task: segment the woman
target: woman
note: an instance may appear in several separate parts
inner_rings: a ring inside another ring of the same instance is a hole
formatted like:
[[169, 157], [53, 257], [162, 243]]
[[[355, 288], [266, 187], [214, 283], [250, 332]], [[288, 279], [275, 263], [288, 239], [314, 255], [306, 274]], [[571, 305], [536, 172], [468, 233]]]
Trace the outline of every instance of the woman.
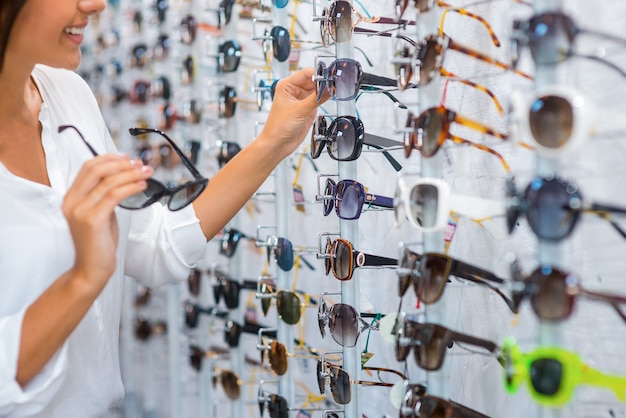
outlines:
[[[135, 212], [117, 208], [121, 201], [143, 190], [153, 169], [117, 153], [89, 87], [72, 71], [81, 61], [80, 46], [89, 17], [104, 10], [105, 0], [3, 0], [0, 4], [0, 186], [1, 195], [0, 218], [0, 416], [91, 417], [102, 415], [123, 396], [117, 352], [122, 278], [124, 274], [155, 284], [186, 278], [189, 269], [204, 255], [206, 243], [234, 216], [282, 159], [293, 152], [303, 139], [317, 112], [311, 70], [300, 71], [280, 82], [263, 133], [212, 178], [204, 192], [185, 209], [171, 213], [159, 203]], [[57, 133], [59, 125], [76, 125], [100, 156], [94, 157], [74, 132]]]

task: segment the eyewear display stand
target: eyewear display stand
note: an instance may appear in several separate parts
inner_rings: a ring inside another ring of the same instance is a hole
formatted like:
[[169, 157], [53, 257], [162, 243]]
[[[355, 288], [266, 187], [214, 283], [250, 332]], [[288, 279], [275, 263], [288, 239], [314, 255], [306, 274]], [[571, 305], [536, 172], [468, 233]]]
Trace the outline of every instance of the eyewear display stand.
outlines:
[[[341, 302], [350, 305], [360, 312], [360, 302], [359, 298], [360, 290], [358, 268], [351, 280], [341, 282]], [[350, 376], [354, 376], [358, 379], [361, 373], [361, 360], [358, 345], [354, 347], [343, 347], [343, 368], [347, 371]], [[352, 400], [349, 404], [345, 405], [344, 412], [344, 418], [360, 418], [362, 415], [360, 401], [361, 391], [359, 385], [352, 385]], [[358, 222], [342, 220], [340, 218], [339, 223], [341, 237], [348, 240], [358, 249]], [[357, 179], [357, 164], [355, 160], [351, 162], [338, 162], [338, 168], [339, 180], [348, 179]], [[353, 41], [334, 44], [335, 48], [336, 58], [347, 58], [354, 59], [354, 46]], [[349, 101], [336, 101], [337, 107], [337, 115], [356, 115], [355, 100]]]
[[[559, 242], [554, 243], [539, 239], [537, 251], [539, 265], [549, 265], [562, 267], [563, 261], [563, 246], [568, 244], [563, 244]], [[545, 346], [562, 346], [562, 330], [560, 324], [541, 321], [538, 334], [538, 344]], [[553, 65], [535, 65], [535, 71], [534, 86], [537, 90], [549, 85], [555, 85], [558, 81], [557, 67]], [[560, 173], [561, 163], [558, 158], [551, 158], [543, 156], [538, 152], [536, 159], [536, 175], [540, 176], [547, 175], [554, 175]], [[536, 0], [532, 2], [536, 13], [540, 13], [546, 11], [552, 11], [561, 9], [561, 0]], [[540, 413], [543, 418], [560, 418], [565, 416], [562, 409], [551, 407], [542, 407]]]
[[[424, 110], [441, 104], [443, 95], [443, 83], [440, 79], [434, 81], [417, 89], [418, 95], [418, 105], [420, 113]], [[431, 11], [424, 13], [417, 13], [416, 19], [416, 39], [422, 39], [437, 32], [442, 11], [440, 7], [434, 7]], [[448, 399], [449, 393], [446, 377], [450, 375], [448, 371], [449, 367], [445, 361], [440, 371], [427, 374], [427, 385], [430, 393]], [[445, 152], [445, 148], [435, 156], [427, 158], [421, 157], [421, 177], [443, 178], [443, 156]], [[444, 235], [442, 231], [423, 233], [423, 252], [429, 252], [444, 253]], [[446, 299], [442, 298], [438, 303], [428, 306], [425, 310], [427, 321], [444, 324], [446, 320]]]

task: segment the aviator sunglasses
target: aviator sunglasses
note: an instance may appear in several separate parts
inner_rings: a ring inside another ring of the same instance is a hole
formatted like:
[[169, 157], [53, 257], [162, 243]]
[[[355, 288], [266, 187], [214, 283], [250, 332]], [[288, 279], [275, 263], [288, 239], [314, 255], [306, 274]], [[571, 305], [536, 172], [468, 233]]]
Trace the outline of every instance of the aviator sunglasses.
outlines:
[[541, 239], [549, 241], [559, 241], [569, 236], [574, 229], [582, 213], [589, 213], [597, 215], [608, 221], [619, 234], [626, 239], [626, 231], [611, 219], [611, 214], [626, 214], [626, 208], [584, 201], [581, 193], [576, 185], [564, 179], [553, 177], [537, 177], [529, 183], [524, 193], [518, 192], [512, 179], [507, 180], [507, 188], [506, 215], [509, 232], [513, 231], [519, 218], [524, 214], [532, 231]]
[[[180, 210], [192, 203], [202, 192], [206, 187], [208, 183], [208, 179], [202, 176], [193, 164], [176, 144], [164, 133], [156, 129], [142, 128], [129, 128], [130, 134], [134, 136], [150, 133], [158, 133], [171, 145], [173, 149], [180, 158], [184, 166], [190, 171], [194, 178], [194, 180], [170, 188], [154, 178], [147, 179], [147, 188], [141, 192], [127, 198], [122, 201], [119, 206], [126, 209], [135, 210], [142, 209], [162, 200], [165, 201], [169, 210], [174, 211]], [[80, 131], [74, 125], [63, 125], [58, 128], [59, 134], [68, 128], [74, 129], [85, 144], [94, 156], [99, 155], [96, 151], [86, 140]]]

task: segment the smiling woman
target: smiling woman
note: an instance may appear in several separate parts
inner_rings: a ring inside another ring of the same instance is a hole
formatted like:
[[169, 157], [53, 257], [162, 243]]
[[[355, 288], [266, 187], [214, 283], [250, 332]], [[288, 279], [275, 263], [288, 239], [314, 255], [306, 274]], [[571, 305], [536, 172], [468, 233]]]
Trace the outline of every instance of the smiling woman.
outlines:
[[[101, 416], [123, 397], [118, 350], [123, 276], [134, 277], [149, 286], [184, 280], [205, 254], [207, 242], [239, 211], [280, 162], [300, 145], [311, 125], [318, 107], [311, 68], [282, 79], [277, 85], [272, 108], [262, 133], [212, 177], [210, 182], [189, 163], [195, 181], [177, 188], [155, 183], [152, 168], [117, 152], [90, 87], [72, 70], [79, 66], [84, 31], [91, 17], [105, 9], [105, 0], [3, 0], [0, 4], [0, 189], [2, 193], [0, 212], [0, 417], [80, 418]], [[88, 148], [76, 132], [58, 133], [63, 125], [77, 128]]]

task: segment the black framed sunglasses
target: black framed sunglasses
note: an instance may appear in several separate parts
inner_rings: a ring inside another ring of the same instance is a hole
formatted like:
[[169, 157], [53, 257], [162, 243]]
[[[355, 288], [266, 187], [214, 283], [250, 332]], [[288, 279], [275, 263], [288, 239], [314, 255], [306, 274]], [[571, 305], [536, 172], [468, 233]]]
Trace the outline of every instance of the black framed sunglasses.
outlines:
[[532, 231], [541, 239], [548, 241], [559, 241], [566, 238], [571, 234], [579, 220], [582, 213], [594, 214], [608, 221], [611, 225], [622, 237], [626, 239], [626, 230], [610, 218], [612, 214], [626, 214], [625, 208], [585, 201], [579, 189], [573, 182], [557, 177], [550, 176], [546, 177], [538, 177], [531, 181], [523, 194], [517, 191], [513, 178], [507, 181], [507, 188], [506, 215], [510, 234], [514, 229], [520, 216], [524, 214]]
[[328, 66], [323, 60], [318, 60], [315, 74], [312, 79], [316, 84], [317, 101], [320, 101], [325, 91], [328, 91], [331, 97], [338, 101], [348, 101], [356, 98], [362, 88], [368, 89], [371, 86], [384, 86], [397, 87], [397, 81], [394, 79], [375, 75], [363, 72], [361, 64], [357, 61], [349, 58], [340, 58], [333, 61]]
[[[325, 299], [323, 294], [319, 297], [318, 316], [318, 323], [321, 336], [325, 339], [327, 326], [331, 336], [335, 342], [344, 347], [354, 347], [356, 344], [361, 333], [366, 330], [378, 330], [378, 321], [384, 315], [372, 313], [358, 313], [351, 305], [340, 303], [336, 303], [329, 307]], [[374, 319], [373, 324], [369, 324], [362, 318], [370, 318]]]
[[236, 156], [240, 152], [242, 148], [237, 142], [229, 141], [216, 141], [217, 153], [217, 159], [219, 167], [221, 168]]
[[368, 266], [386, 267], [397, 266], [398, 262], [397, 259], [373, 255], [360, 252], [355, 250], [352, 244], [347, 240], [338, 237], [332, 241], [326, 236], [326, 248], [323, 254], [325, 261], [325, 274], [327, 275], [332, 271], [334, 276], [339, 280], [345, 281], [351, 279], [356, 268]]
[[251, 290], [256, 291], [257, 287], [257, 282], [253, 280], [249, 280], [237, 281], [232, 279], [223, 273], [216, 271], [212, 278], [212, 283], [214, 299], [216, 304], [218, 303], [223, 299], [225, 304], [228, 309], [236, 309], [239, 307], [240, 301], [239, 297], [242, 290]]
[[406, 315], [402, 320], [396, 336], [396, 357], [397, 361], [405, 361], [413, 348], [416, 365], [430, 372], [440, 369], [443, 363], [447, 349], [452, 347], [454, 343], [466, 344], [471, 345], [485, 349], [488, 353], [494, 353], [498, 347], [495, 343], [484, 339], [454, 331], [446, 327], [432, 323], [422, 323], [417, 321], [415, 315]]
[[323, 212], [324, 216], [328, 216], [333, 208], [340, 219], [349, 220], [354, 220], [360, 217], [364, 205], [390, 209], [393, 209], [393, 198], [369, 193], [366, 193], [365, 188], [362, 184], [354, 180], [345, 179], [337, 182], [327, 177], [324, 191], [323, 202]]
[[264, 416], [265, 407], [267, 406], [267, 410], [270, 418], [289, 418], [289, 409], [287, 401], [284, 397], [275, 393], [270, 393], [259, 389], [259, 393], [257, 397], [257, 401], [259, 406], [260, 413], [260, 417]]
[[513, 66], [517, 65], [523, 48], [528, 46], [534, 61], [537, 65], [555, 65], [563, 62], [571, 57], [581, 57], [599, 62], [610, 67], [626, 78], [626, 71], [615, 64], [597, 55], [578, 54], [575, 49], [576, 38], [580, 35], [587, 35], [626, 46], [626, 38], [594, 29], [580, 27], [570, 16], [557, 11], [538, 13], [527, 20], [514, 20], [513, 25], [511, 52]]
[[238, 247], [239, 242], [243, 239], [250, 241], [255, 241], [255, 238], [247, 235], [239, 230], [235, 228], [224, 228], [220, 241], [219, 255], [220, 254], [230, 258], [233, 257]]
[[488, 271], [478, 267], [452, 258], [444, 254], [430, 252], [423, 254], [418, 254], [405, 247], [397, 271], [399, 282], [399, 297], [403, 297], [412, 283], [417, 299], [426, 304], [433, 304], [440, 299], [451, 276], [467, 280], [486, 287], [497, 293], [504, 301], [513, 313], [517, 313], [517, 307], [514, 302], [503, 293], [496, 285], [505, 283], [505, 280]]
[[511, 294], [513, 300], [518, 307], [524, 299], [529, 298], [534, 313], [542, 320], [549, 321], [560, 321], [569, 318], [573, 312], [578, 297], [608, 303], [613, 307], [622, 320], [626, 322], [626, 312], [621, 308], [626, 305], [626, 297], [609, 293], [585, 289], [581, 284], [577, 276], [571, 273], [558, 268], [546, 265], [541, 265], [528, 275], [523, 274], [516, 260], [511, 267], [513, 280]]
[[237, 70], [241, 61], [242, 48], [238, 41], [234, 40], [228, 40], [218, 45], [217, 63], [218, 61], [218, 71], [225, 73], [234, 72]]
[[[201, 175], [192, 163], [177, 145], [164, 133], [156, 129], [144, 128], [130, 128], [129, 133], [134, 136], [150, 133], [157, 133], [163, 137], [172, 147], [181, 160], [184, 166], [190, 171], [194, 178], [194, 180], [175, 187], [168, 187], [159, 181], [152, 178], [146, 180], [148, 186], [145, 190], [122, 201], [119, 206], [126, 209], [135, 210], [142, 209], [162, 200], [166, 200], [168, 209], [172, 211], [180, 210], [192, 203], [202, 192], [206, 187], [209, 180]], [[96, 151], [86, 140], [80, 131], [74, 125], [63, 125], [58, 128], [59, 134], [68, 128], [74, 129], [85, 144], [94, 156], [99, 155]]]
[[[371, 386], [393, 387], [395, 384], [381, 381], [352, 380], [348, 372], [340, 366], [327, 361], [322, 357], [317, 362], [317, 377], [320, 394], [324, 394], [328, 383], [333, 400], [339, 404], [345, 405], [351, 402], [351, 392], [352, 384]], [[377, 372], [378, 376], [382, 373], [389, 373], [397, 375], [403, 380], [408, 379], [403, 374], [393, 369], [370, 367], [365, 366], [361, 370]]]
[[270, 29], [266, 29], [264, 33], [262, 46], [266, 59], [268, 58], [270, 50], [272, 52], [272, 56], [279, 62], [285, 62], [289, 58], [291, 50], [291, 37], [288, 29], [282, 26], [275, 26]]

